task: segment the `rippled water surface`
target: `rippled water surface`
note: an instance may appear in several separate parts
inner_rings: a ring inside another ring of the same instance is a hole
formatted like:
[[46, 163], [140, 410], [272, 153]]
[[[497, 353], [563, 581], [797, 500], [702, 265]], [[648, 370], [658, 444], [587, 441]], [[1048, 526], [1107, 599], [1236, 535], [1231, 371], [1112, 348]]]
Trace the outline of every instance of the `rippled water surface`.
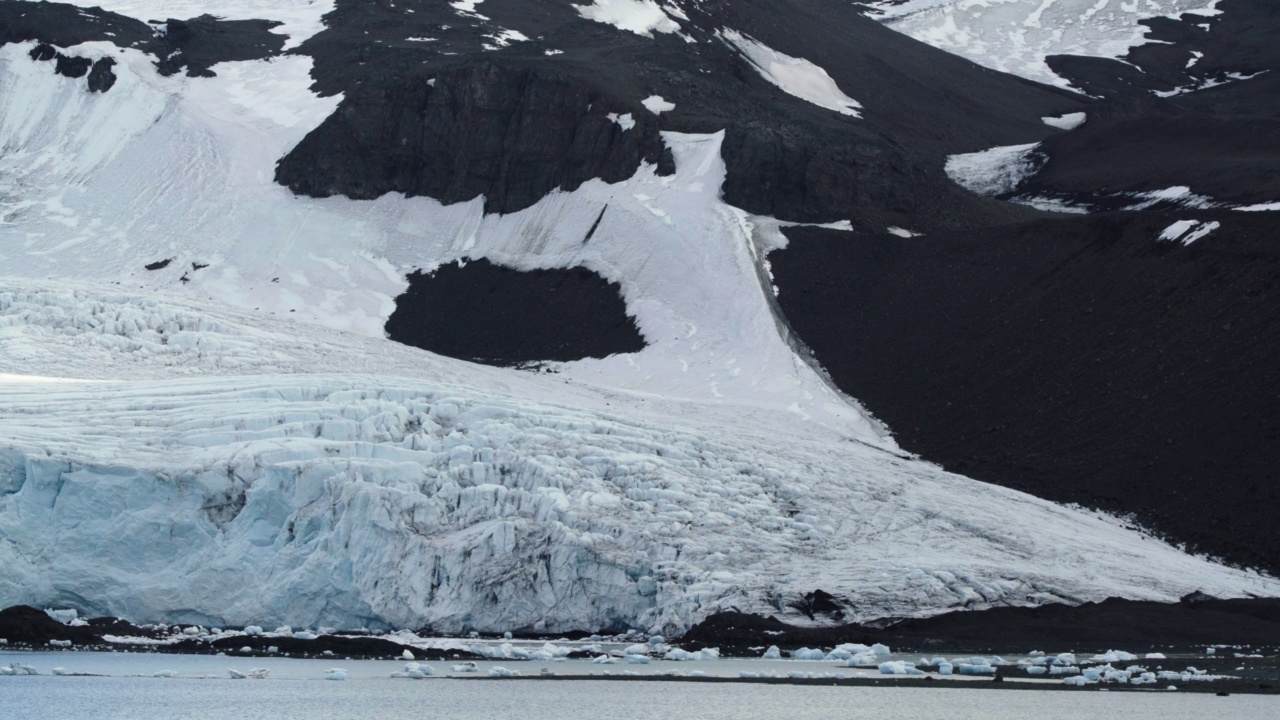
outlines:
[[[1131, 720], [1217, 717], [1244, 720], [1280, 717], [1280, 698], [1242, 695], [1227, 697], [1160, 690], [1140, 692], [1002, 690], [950, 687], [935, 688], [814, 686], [692, 682], [675, 679], [659, 682], [577, 679], [462, 679], [441, 677], [415, 681], [388, 677], [404, 664], [387, 661], [333, 661], [91, 653], [0, 653], [0, 663], [26, 662], [46, 673], [32, 677], [0, 677], [0, 718], [101, 720], [146, 718], [336, 720], [372, 718], [447, 718], [451, 720], [522, 718], [581, 720], [588, 718], [778, 720], [782, 718], [877, 717], [1005, 720], [1121, 717]], [[231, 680], [227, 668], [267, 667], [271, 673], [266, 680]], [[329, 666], [345, 667], [349, 679], [341, 683], [323, 679]], [[58, 676], [47, 674], [56, 666], [71, 672], [110, 673], [105, 677]], [[557, 665], [557, 673], [602, 671], [582, 666]], [[538, 673], [535, 663], [507, 663], [529, 675]], [[180, 674], [175, 678], [150, 677], [163, 669]], [[438, 673], [448, 669], [447, 664], [433, 663]]]

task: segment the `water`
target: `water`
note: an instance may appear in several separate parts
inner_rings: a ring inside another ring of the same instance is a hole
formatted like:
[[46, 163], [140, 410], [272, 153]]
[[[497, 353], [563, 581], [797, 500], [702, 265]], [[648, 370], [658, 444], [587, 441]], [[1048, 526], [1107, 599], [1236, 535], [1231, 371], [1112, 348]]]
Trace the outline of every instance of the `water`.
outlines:
[[[246, 718], [277, 718], [281, 720], [430, 719], [534, 718], [544, 720], [596, 718], [737, 720], [834, 717], [1020, 720], [1035, 718], [1124, 716], [1127, 720], [1172, 720], [1213, 716], [1242, 720], [1280, 717], [1280, 697], [1240, 695], [1228, 697], [1159, 690], [1140, 692], [1046, 692], [942, 687], [932, 688], [768, 685], [744, 683], [646, 682], [587, 680], [393, 679], [387, 676], [404, 664], [385, 661], [333, 661], [91, 653], [0, 653], [0, 663], [25, 662], [47, 673], [57, 666], [80, 672], [111, 671], [111, 677], [0, 677], [0, 719], [99, 720], [182, 717], [197, 720], [242, 720]], [[267, 680], [230, 680], [226, 668], [271, 668]], [[553, 668], [560, 674], [602, 672], [583, 663], [560, 663]], [[325, 670], [335, 665], [348, 669], [351, 679], [340, 683], [323, 679]], [[184, 676], [173, 679], [130, 676], [172, 669]], [[537, 674], [541, 663], [504, 663], [527, 674]], [[710, 669], [731, 661], [698, 663]], [[448, 671], [448, 664], [432, 663], [437, 672]]]

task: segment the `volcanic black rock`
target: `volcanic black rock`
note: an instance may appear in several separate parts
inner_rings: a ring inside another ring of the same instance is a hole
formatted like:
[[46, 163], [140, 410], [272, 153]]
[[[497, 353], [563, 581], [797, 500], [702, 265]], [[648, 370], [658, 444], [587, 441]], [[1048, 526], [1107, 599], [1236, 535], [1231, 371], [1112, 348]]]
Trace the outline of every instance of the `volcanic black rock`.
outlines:
[[411, 273], [407, 292], [396, 299], [396, 308], [385, 326], [390, 339], [448, 356], [491, 364], [516, 365], [549, 361], [567, 361], [641, 351], [646, 345], [620, 296], [620, 286], [586, 269], [518, 271], [482, 260], [444, 266], [430, 274]]

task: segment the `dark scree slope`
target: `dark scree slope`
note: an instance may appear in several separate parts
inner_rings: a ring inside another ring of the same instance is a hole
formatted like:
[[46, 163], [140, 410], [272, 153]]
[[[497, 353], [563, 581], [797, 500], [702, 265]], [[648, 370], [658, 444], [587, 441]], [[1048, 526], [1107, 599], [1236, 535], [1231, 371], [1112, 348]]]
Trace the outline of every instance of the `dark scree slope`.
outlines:
[[1056, 219], [907, 239], [790, 228], [791, 247], [770, 257], [782, 307], [797, 333], [809, 344], [837, 383], [889, 425], [902, 445], [957, 472], [1053, 499], [1133, 515], [1146, 526], [1238, 563], [1275, 570], [1280, 556], [1280, 489], [1274, 479], [1280, 454], [1280, 256], [1274, 218], [1253, 214], [1218, 211], [1193, 216], [1222, 222], [1222, 228], [1190, 246], [1154, 241], [1159, 232], [1186, 213], [1114, 214]]

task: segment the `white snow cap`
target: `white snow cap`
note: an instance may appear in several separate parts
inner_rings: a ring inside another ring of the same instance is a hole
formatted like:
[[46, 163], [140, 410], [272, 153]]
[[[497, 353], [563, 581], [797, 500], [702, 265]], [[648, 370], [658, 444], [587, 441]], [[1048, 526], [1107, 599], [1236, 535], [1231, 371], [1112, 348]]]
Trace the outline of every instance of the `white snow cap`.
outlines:
[[740, 51], [761, 76], [787, 93], [818, 106], [854, 117], [861, 117], [859, 103], [842, 92], [835, 82], [824, 69], [805, 59], [788, 56], [734, 30], [726, 30], [720, 35], [729, 43]]
[[652, 37], [652, 32], [671, 33], [680, 31], [680, 25], [674, 20], [653, 0], [595, 0], [591, 5], [574, 5], [578, 12], [588, 19], [606, 24], [647, 37]]

